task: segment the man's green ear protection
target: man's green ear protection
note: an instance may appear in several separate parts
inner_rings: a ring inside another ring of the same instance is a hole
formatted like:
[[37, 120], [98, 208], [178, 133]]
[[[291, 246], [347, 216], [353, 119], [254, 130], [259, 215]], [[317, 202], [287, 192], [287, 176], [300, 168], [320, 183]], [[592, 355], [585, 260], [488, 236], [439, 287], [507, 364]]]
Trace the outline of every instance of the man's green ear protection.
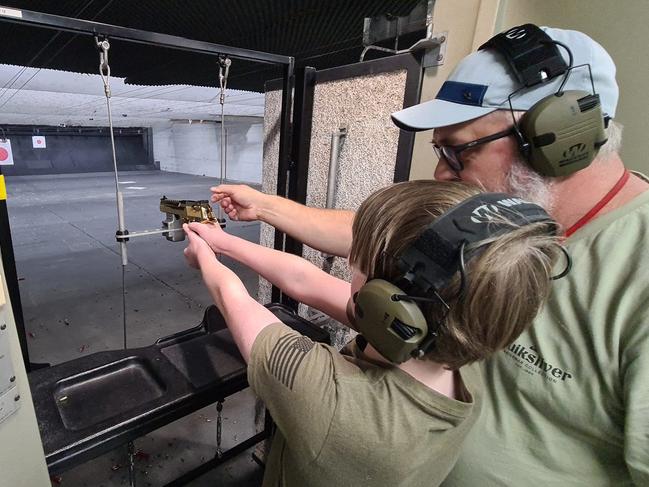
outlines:
[[565, 91], [542, 99], [523, 115], [519, 123], [520, 136], [519, 140], [521, 151], [532, 168], [542, 175], [555, 177], [568, 175], [585, 168], [594, 160], [600, 147], [607, 141], [600, 101], [598, 96], [579, 91]]
[[[533, 169], [542, 175], [554, 177], [566, 176], [585, 168], [594, 160], [601, 146], [607, 142], [605, 127], [609, 119], [603, 115], [599, 96], [595, 91], [591, 73], [592, 93], [581, 91], [562, 91], [572, 69], [579, 68], [590, 69], [589, 65], [573, 66], [572, 53], [566, 45], [552, 39], [536, 25], [525, 24], [498, 34], [479, 48], [493, 48], [503, 55], [518, 80], [522, 85], [522, 90], [544, 83], [563, 74], [564, 78], [557, 92], [540, 100], [526, 112], [518, 123], [514, 122], [516, 135], [521, 152]], [[568, 53], [570, 61], [567, 65], [556, 46], [564, 48]], [[516, 95], [517, 91], [509, 95], [509, 100]]]
[[[462, 273], [462, 281], [466, 280], [464, 264], [486, 247], [464, 251], [465, 247], [497, 235], [505, 234], [521, 226], [539, 222], [547, 222], [552, 231], [556, 231], [556, 224], [540, 206], [500, 193], [483, 193], [467, 199], [442, 215], [423, 230], [422, 234], [395, 259], [401, 274], [394, 282], [378, 279], [371, 279], [360, 289], [355, 298], [354, 323], [356, 328], [379, 353], [392, 362], [401, 363], [413, 357], [421, 357], [432, 350], [438, 331], [449, 311], [449, 307], [439, 294], [447, 287], [458, 271]], [[439, 317], [433, 324], [428, 321], [427, 316]], [[514, 225], [504, 224], [503, 217]]]

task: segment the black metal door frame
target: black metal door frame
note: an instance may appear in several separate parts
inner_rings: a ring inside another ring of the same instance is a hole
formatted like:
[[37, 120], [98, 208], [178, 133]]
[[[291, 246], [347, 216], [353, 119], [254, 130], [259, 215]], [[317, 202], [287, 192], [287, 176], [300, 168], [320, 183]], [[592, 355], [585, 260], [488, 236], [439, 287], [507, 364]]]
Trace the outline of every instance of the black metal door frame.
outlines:
[[[315, 86], [319, 83], [402, 70], [406, 70], [406, 78], [404, 92], [403, 109], [419, 103], [423, 78], [423, 70], [420, 56], [407, 53], [318, 71], [310, 67], [296, 69], [294, 104], [294, 114], [291, 157], [288, 167], [281, 163], [282, 150], [280, 145], [280, 161], [277, 178], [277, 194], [306, 205], [310, 146]], [[394, 176], [394, 182], [407, 181], [409, 177], [415, 138], [415, 133], [401, 130], [398, 142]], [[275, 229], [274, 248], [302, 256], [303, 243]], [[273, 286], [271, 297], [272, 302], [280, 302], [296, 310], [298, 302], [281, 292], [279, 288]], [[266, 83], [266, 91], [274, 91], [280, 89], [282, 80], [274, 80]]]
[[[291, 148], [288, 165], [279, 164], [277, 182], [277, 195], [285, 195], [290, 199], [304, 204], [306, 200], [312, 120], [313, 101], [317, 72], [313, 67], [303, 67], [296, 70], [295, 77], [294, 102], [294, 117], [292, 125]], [[275, 228], [274, 247], [297, 255], [302, 255], [302, 243]], [[296, 310], [298, 302], [281, 292], [279, 288], [273, 285], [271, 298], [272, 302], [280, 302]], [[280, 147], [280, 162], [282, 152]]]

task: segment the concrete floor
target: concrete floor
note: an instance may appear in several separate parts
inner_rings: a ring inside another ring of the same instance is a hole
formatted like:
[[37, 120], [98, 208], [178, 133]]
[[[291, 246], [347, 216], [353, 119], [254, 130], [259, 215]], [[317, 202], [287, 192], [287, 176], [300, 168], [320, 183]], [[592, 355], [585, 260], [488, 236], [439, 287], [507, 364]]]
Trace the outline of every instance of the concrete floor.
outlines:
[[[84, 355], [123, 347], [121, 260], [114, 236], [117, 227], [114, 176], [110, 173], [7, 177], [8, 206], [31, 361], [57, 364]], [[212, 302], [197, 272], [186, 265], [182, 253], [186, 242], [168, 242], [162, 235], [134, 238], [128, 243], [129, 261], [126, 273], [127, 344], [129, 348], [150, 345], [160, 337], [194, 326], [200, 322], [205, 308]], [[157, 486], [170, 481], [214, 455], [216, 440], [216, 409], [211, 406], [137, 440], [135, 446], [143, 452], [138, 457], [138, 485]], [[164, 215], [159, 211], [159, 199], [163, 194], [172, 199], [208, 199], [210, 186], [218, 182], [213, 178], [155, 171], [120, 173], [120, 182], [124, 197], [127, 229], [131, 232], [159, 228]], [[125, 447], [64, 473], [54, 484], [64, 486], [115, 486], [128, 484]], [[223, 448], [230, 446], [254, 434], [254, 396], [247, 390], [227, 399], [224, 409]], [[189, 485], [253, 486], [260, 484], [263, 473], [246, 452], [227, 464], [205, 475]], [[259, 223], [228, 222], [228, 231], [255, 242], [259, 242]], [[253, 296], [257, 293], [257, 276], [245, 268], [226, 260], [242, 279]]]

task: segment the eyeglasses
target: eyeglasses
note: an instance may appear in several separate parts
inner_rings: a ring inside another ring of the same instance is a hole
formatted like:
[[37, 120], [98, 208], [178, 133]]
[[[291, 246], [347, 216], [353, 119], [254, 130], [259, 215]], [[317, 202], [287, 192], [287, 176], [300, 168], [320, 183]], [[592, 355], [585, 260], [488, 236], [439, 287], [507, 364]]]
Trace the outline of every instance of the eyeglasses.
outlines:
[[461, 172], [464, 168], [464, 164], [460, 157], [460, 153], [465, 150], [474, 148], [477, 146], [491, 142], [515, 134], [515, 126], [508, 129], [482, 138], [480, 138], [463, 144], [455, 145], [441, 146], [437, 144], [433, 143], [433, 149], [438, 158], [440, 159], [444, 158], [451, 169], [457, 173]]

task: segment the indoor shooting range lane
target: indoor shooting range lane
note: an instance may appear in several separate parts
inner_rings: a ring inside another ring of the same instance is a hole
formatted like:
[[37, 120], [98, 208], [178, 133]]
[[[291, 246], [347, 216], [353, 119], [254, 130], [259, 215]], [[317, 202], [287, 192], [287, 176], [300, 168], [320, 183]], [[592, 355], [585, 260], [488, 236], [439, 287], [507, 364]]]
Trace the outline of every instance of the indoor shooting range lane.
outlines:
[[[30, 351], [32, 361], [55, 364], [104, 350], [116, 350], [122, 348], [121, 277], [119, 250], [114, 236], [116, 228], [114, 178], [112, 172], [53, 176], [7, 177], [8, 203]], [[149, 346], [159, 338], [193, 326], [201, 321], [204, 309], [212, 302], [197, 272], [187, 267], [182, 254], [186, 242], [169, 242], [159, 235], [134, 239], [128, 243], [130, 264], [127, 268], [127, 314], [129, 347]], [[143, 485], [162, 485], [215, 455], [216, 407], [210, 406], [135, 440], [135, 447], [142, 452], [136, 459], [136, 468]], [[127, 228], [132, 232], [160, 227], [165, 215], [159, 211], [159, 197], [209, 198], [209, 187], [219, 182], [218, 178], [154, 171], [119, 172], [124, 193]], [[128, 480], [126, 450], [122, 445], [113, 451], [63, 473], [63, 485], [96, 486], [99, 471], [101, 484], [107, 487], [122, 485]], [[254, 434], [254, 396], [247, 389], [227, 398], [224, 404], [223, 449], [227, 448]], [[212, 485], [217, 478], [224, 486], [259, 485], [261, 472], [249, 454], [243, 454], [194, 481], [191, 485]], [[255, 242], [259, 240], [259, 223], [227, 222], [228, 231]], [[250, 292], [257, 293], [257, 276], [225, 259], [243, 280]]]
[[[9, 211], [31, 360], [55, 364], [97, 351], [122, 348], [121, 281], [119, 250], [114, 236], [116, 228], [114, 181], [112, 173], [7, 178]], [[128, 347], [147, 346], [160, 337], [174, 333], [200, 321], [203, 311], [212, 301], [197, 272], [187, 266], [182, 254], [186, 242], [169, 242], [164, 237], [156, 235], [131, 239], [128, 244], [130, 264], [126, 271]], [[210, 186], [219, 182], [213, 178], [155, 171], [119, 173], [125, 200], [126, 226], [131, 232], [160, 228], [164, 215], [159, 210], [160, 196], [208, 199]], [[227, 222], [229, 232], [255, 242], [259, 240], [259, 223]], [[245, 268], [228, 261], [255, 296], [258, 280]]]

